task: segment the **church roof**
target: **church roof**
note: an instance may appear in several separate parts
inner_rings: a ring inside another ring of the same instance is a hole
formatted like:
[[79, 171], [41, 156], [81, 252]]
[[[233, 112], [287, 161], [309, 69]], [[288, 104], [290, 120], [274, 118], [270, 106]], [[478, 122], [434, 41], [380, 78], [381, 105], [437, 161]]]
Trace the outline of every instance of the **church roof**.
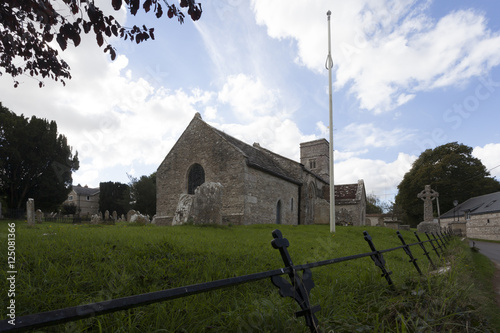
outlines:
[[[214, 131], [220, 135], [229, 143], [235, 147], [243, 153], [247, 159], [247, 165], [286, 180], [300, 185], [302, 183], [296, 179], [282, 168], [269, 156], [259, 149], [243, 142], [215, 128], [210, 126]], [[274, 153], [275, 156], [281, 156], [279, 155]], [[286, 159], [285, 156], [281, 158]]]
[[500, 211], [500, 192], [496, 192], [488, 194], [471, 198], [458, 205], [452, 209], [445, 213], [440, 216], [440, 218], [452, 218], [459, 214], [463, 214], [464, 212], [468, 212], [472, 215], [486, 214]]

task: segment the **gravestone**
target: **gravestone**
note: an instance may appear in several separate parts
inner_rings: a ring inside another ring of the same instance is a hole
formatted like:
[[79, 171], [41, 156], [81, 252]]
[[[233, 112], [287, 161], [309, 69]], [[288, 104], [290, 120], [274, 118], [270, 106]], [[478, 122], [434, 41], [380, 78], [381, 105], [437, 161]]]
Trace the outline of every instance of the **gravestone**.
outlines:
[[190, 221], [194, 224], [222, 224], [222, 193], [223, 187], [220, 183], [210, 182], [206, 182], [196, 188], [194, 194], [181, 194], [178, 203], [176, 211], [172, 221], [172, 225], [180, 225]]
[[40, 224], [42, 223], [43, 215], [42, 211], [39, 208], [35, 213], [35, 217], [36, 223]]
[[178, 202], [174, 217], [173, 218], [172, 222], [172, 226], [177, 225], [181, 225], [187, 222], [190, 216], [193, 203], [193, 201], [194, 195], [186, 194], [181, 194]]
[[137, 212], [134, 210], [130, 210], [127, 212], [126, 221], [129, 222], [130, 222], [132, 215], [136, 214]]
[[212, 182], [206, 182], [196, 188], [193, 203], [193, 223], [198, 224], [222, 224], [222, 201], [223, 187], [220, 183]]
[[117, 212], [115, 211], [113, 211], [112, 215], [113, 221], [117, 222], [115, 221], [117, 221]]
[[433, 206], [432, 201], [436, 199], [439, 195], [439, 193], [431, 189], [431, 185], [425, 185], [425, 189], [416, 196], [424, 201], [424, 220], [416, 227], [419, 232], [440, 232], [440, 227], [438, 223], [434, 222], [433, 213]]
[[26, 205], [27, 217], [27, 221], [28, 225], [35, 225], [35, 216], [34, 203], [34, 199], [30, 198], [27, 201]]
[[110, 215], [109, 210], [107, 210], [105, 211], [104, 220], [107, 221], [110, 219]]

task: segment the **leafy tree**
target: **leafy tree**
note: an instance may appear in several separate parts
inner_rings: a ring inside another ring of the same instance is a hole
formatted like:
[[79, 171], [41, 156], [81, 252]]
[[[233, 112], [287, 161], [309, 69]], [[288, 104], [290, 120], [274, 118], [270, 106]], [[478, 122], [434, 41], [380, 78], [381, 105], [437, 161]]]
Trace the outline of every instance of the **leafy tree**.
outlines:
[[132, 200], [134, 202], [132, 206], [135, 210], [148, 215], [152, 216], [156, 214], [156, 171], [149, 176], [142, 176], [138, 179], [129, 175], [130, 182], [129, 184], [131, 195]]
[[[60, 80], [64, 85], [64, 79], [71, 79], [70, 68], [64, 60], [59, 58], [58, 52], [51, 43], [54, 39], [64, 52], [70, 42], [76, 47], [80, 44], [82, 32], [95, 34], [96, 42], [99, 47], [105, 45], [104, 52], [109, 52], [112, 60], [116, 58], [116, 51], [105, 39], [113, 36], [140, 43], [149, 39], [154, 39], [154, 29], [145, 26], [139, 27], [135, 25], [131, 28], [122, 27], [118, 21], [111, 15], [107, 15], [97, 6], [93, 0], [64, 0], [56, 3], [67, 7], [62, 9], [54, 8], [55, 3], [49, 0], [2, 0], [0, 4], [0, 67], [13, 77], [23, 74], [34, 76], [48, 77], [56, 81]], [[152, 11], [158, 19], [162, 17], [165, 10], [169, 18], [176, 17], [180, 23], [183, 23], [185, 15], [181, 9], [169, 4], [164, 0], [111, 0], [111, 4], [116, 12], [125, 6], [132, 15], [136, 15], [141, 7], [147, 12]], [[180, 8], [187, 8], [187, 12], [192, 20], [198, 20], [202, 14], [201, 4], [190, 0], [180, 0]], [[18, 86], [19, 82], [14, 80], [14, 87]], [[41, 80], [39, 86], [44, 86]]]
[[111, 213], [116, 210], [117, 215], [126, 214], [130, 208], [130, 190], [128, 185], [123, 183], [115, 182], [100, 182], [99, 205], [99, 210], [104, 214], [107, 209]]
[[381, 204], [380, 199], [378, 198], [373, 194], [369, 194], [368, 196], [367, 194], [366, 213], [369, 214], [382, 214], [383, 210]]
[[72, 180], [72, 172], [79, 169], [78, 153], [73, 156], [71, 147], [67, 143], [66, 136], [57, 133], [57, 122], [38, 118], [34, 116], [30, 119], [17, 115], [0, 104], [0, 192], [5, 198], [10, 209], [21, 209], [28, 198], [34, 198], [36, 207], [45, 210], [53, 210], [64, 201], [71, 188]]
[[[405, 175], [398, 187], [398, 193], [396, 197], [396, 204], [402, 208], [406, 213], [410, 224], [414, 226], [423, 220], [423, 203], [421, 199], [417, 198], [417, 194], [423, 190], [425, 185], [431, 185], [432, 189], [439, 192], [440, 211], [443, 213], [453, 208], [453, 201], [457, 199], [460, 203], [472, 197], [500, 191], [500, 183], [492, 177], [480, 160], [472, 156], [472, 148], [456, 142], [452, 142], [435, 148], [425, 150], [413, 164], [411, 169]], [[436, 216], [437, 216], [436, 201], [433, 201]]]

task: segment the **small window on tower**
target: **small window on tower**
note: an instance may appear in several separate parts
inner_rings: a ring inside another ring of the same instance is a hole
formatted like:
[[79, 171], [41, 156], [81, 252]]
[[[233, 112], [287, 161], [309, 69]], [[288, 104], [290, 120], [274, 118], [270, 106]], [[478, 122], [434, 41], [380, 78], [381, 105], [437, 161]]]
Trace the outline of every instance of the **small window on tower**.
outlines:
[[309, 168], [311, 169], [315, 169], [316, 167], [316, 160], [314, 159], [310, 159], [309, 162]]

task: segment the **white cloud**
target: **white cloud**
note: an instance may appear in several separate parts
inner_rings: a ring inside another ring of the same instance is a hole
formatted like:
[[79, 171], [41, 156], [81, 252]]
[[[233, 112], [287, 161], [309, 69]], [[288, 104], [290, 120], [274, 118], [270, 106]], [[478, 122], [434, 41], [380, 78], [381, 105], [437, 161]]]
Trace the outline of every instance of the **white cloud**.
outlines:
[[500, 181], [500, 143], [491, 143], [486, 145], [483, 147], [479, 147], [481, 146], [474, 147], [472, 154], [473, 156], [480, 159], [485, 166], [487, 170], [490, 170], [490, 174]]
[[227, 77], [227, 81], [223, 86], [221, 90], [218, 94], [218, 101], [228, 104], [238, 118], [243, 121], [253, 120], [257, 117], [267, 116], [272, 113], [276, 113], [278, 107], [279, 91], [274, 89], [270, 89], [263, 84], [260, 79], [255, 79], [242, 74]]
[[430, 17], [428, 13], [429, 1], [395, 1], [383, 0], [375, 1], [361, 0], [345, 2], [318, 1], [308, 2], [273, 1], [253, 0], [252, 3], [257, 22], [267, 27], [268, 36], [279, 39], [291, 38], [297, 41], [299, 62], [316, 72], [325, 73], [324, 64], [327, 51], [327, 32], [326, 11], [331, 8], [332, 44], [333, 60], [336, 66], [336, 88], [348, 86], [351, 93], [357, 97], [361, 107], [378, 113], [394, 109], [414, 98], [416, 93], [442, 87], [458, 85], [474, 76], [485, 75], [492, 67], [500, 65], [500, 32], [489, 30], [484, 15], [472, 10], [457, 10], [437, 19]]
[[394, 147], [403, 144], [407, 141], [412, 139], [414, 135], [411, 130], [400, 128], [396, 128], [391, 130], [387, 130], [375, 127], [373, 124], [361, 124], [351, 123], [346, 126], [336, 134], [334, 138], [336, 143], [335, 146], [339, 147], [343, 150], [356, 150], [371, 147], [379, 148], [384, 147]]
[[403, 178], [404, 174], [410, 170], [412, 163], [417, 157], [399, 152], [397, 159], [391, 162], [387, 162], [380, 160], [363, 159], [355, 157], [336, 163], [334, 171], [336, 184], [342, 184], [355, 183], [358, 179], [363, 179], [365, 183], [367, 193], [373, 193], [383, 201], [393, 201], [394, 197], [397, 192], [397, 187]]

